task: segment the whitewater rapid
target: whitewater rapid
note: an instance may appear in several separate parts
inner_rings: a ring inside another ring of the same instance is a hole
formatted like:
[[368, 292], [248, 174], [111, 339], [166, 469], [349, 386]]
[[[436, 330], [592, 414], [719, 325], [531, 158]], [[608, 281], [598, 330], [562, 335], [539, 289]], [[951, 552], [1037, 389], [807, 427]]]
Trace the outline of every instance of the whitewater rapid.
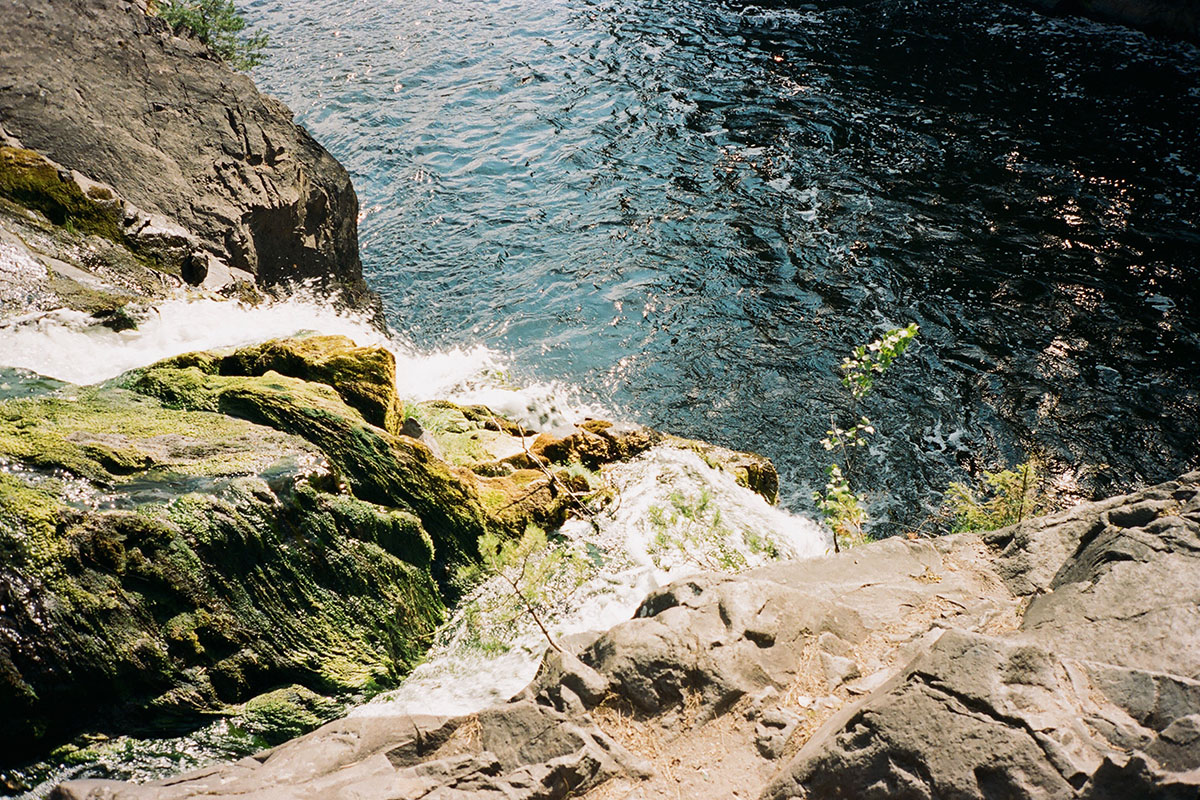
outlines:
[[[22, 369], [78, 385], [109, 380], [129, 370], [186, 352], [239, 347], [275, 338], [315, 333], [344, 335], [360, 346], [386, 346], [396, 357], [398, 394], [409, 400], [446, 399], [460, 403], [482, 403], [539, 431], [564, 432], [585, 418], [614, 417], [603, 405], [583, 402], [573, 386], [542, 381], [515, 388], [506, 382], [509, 366], [503, 355], [482, 345], [431, 351], [377, 329], [364, 316], [335, 308], [311, 294], [251, 307], [212, 297], [177, 297], [140, 312], [137, 329], [115, 333], [84, 313], [62, 310], [0, 322], [0, 366]], [[572, 519], [558, 533], [562, 540], [588, 547], [598, 565], [565, 605], [550, 615], [551, 630], [558, 637], [601, 631], [630, 618], [648, 591], [703, 569], [722, 565], [749, 568], [777, 559], [811, 557], [829, 552], [829, 533], [809, 519], [771, 505], [690, 450], [660, 445], [633, 461], [606, 468], [603, 477], [619, 499], [588, 522]], [[532, 679], [547, 642], [528, 619], [490, 625], [500, 639], [483, 648], [471, 629], [478, 602], [503, 590], [494, 583], [484, 583], [466, 598], [440, 633], [427, 658], [400, 687], [351, 712], [357, 715], [425, 713], [462, 715], [510, 698]], [[697, 532], [709, 535], [711, 542], [691, 543]], [[687, 541], [685, 548], [663, 544]]]

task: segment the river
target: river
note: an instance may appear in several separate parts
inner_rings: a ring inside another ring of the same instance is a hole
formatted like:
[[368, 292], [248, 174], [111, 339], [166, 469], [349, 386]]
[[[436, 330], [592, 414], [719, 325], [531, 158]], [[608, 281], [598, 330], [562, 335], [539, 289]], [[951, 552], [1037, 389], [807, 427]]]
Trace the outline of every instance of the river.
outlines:
[[245, 7], [251, 24], [272, 36], [266, 64], [253, 73], [351, 172], [362, 203], [361, 234], [367, 279], [384, 298], [391, 324], [410, 340], [432, 348], [483, 346], [504, 354], [515, 382], [557, 381], [617, 415], [767, 455], [781, 468], [786, 506], [807, 513], [828, 457], [817, 442], [847, 398], [834, 368], [850, 349], [892, 326], [919, 322], [922, 343], [882, 380], [866, 408], [880, 432], [856, 467], [856, 483], [869, 494], [878, 534], [902, 533], [937, 508], [948, 481], [1038, 455], [1066, 493], [1089, 497], [1168, 478], [1200, 462], [1200, 325], [1196, 304], [1200, 262], [1200, 50], [1115, 26], [980, 0], [911, 0], [734, 7], [706, 0], [256, 0]]

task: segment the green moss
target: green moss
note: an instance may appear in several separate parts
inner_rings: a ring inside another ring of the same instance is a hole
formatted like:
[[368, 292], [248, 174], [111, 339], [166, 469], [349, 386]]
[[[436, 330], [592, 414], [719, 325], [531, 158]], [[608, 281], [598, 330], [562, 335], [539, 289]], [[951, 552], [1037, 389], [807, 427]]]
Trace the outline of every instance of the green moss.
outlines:
[[301, 443], [274, 432], [221, 414], [182, 412], [133, 393], [106, 387], [76, 387], [69, 394], [0, 401], [0, 455], [47, 470], [64, 470], [106, 486], [121, 484], [126, 476], [156, 467], [160, 480], [171, 480], [172, 474], [207, 477], [259, 473], [287, 454], [305, 449]]
[[67, 547], [58, 531], [58, 521], [61, 515], [61, 504], [53, 494], [42, 489], [30, 487], [15, 477], [0, 472], [0, 553], [6, 563], [23, 567], [36, 574], [42, 574], [56, 566], [67, 552]]
[[397, 437], [365, 421], [361, 414], [346, 404], [331, 387], [271, 372], [252, 377], [204, 374], [197, 366], [184, 369], [155, 365], [131, 376], [126, 385], [137, 391], [147, 393], [181, 409], [216, 408], [224, 415], [237, 417], [302, 437], [322, 450], [359, 499], [378, 505], [407, 507], [417, 514], [445, 560], [458, 561], [473, 557], [476, 538], [487, 529], [487, 516], [480, 507], [474, 487], [437, 459], [422, 445], [404, 437]]
[[77, 230], [102, 236], [118, 243], [122, 242], [120, 227], [120, 212], [116, 204], [102, 202], [111, 198], [93, 199], [84, 194], [73, 180], [60, 176], [58, 169], [36, 152], [18, 148], [0, 146], [0, 194], [25, 207], [38, 210], [57, 225], [70, 225]]
[[396, 376], [394, 356], [382, 347], [357, 347], [352, 340], [342, 336], [312, 336], [303, 338], [268, 341], [264, 344], [239, 350], [221, 360], [219, 370], [222, 375], [260, 376], [270, 372], [326, 385], [334, 389], [346, 404], [360, 413], [367, 422], [392, 433], [397, 433], [404, 417], [403, 405], [397, 396], [395, 386]]
[[260, 737], [269, 745], [276, 745], [315, 729], [338, 714], [342, 707], [335, 701], [320, 695], [300, 685], [293, 685], [257, 696], [246, 702], [237, 719], [237, 724], [248, 733]]

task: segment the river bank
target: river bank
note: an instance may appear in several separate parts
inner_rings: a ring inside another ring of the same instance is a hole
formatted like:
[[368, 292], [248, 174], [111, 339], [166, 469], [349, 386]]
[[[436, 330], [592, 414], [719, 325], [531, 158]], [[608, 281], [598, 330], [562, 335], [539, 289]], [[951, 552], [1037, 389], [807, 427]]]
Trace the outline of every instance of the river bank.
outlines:
[[[190, 38], [177, 35], [145, 5], [87, 1], [74, 19], [41, 0], [23, 0], [0, 8], [0, 29], [25, 31], [26, 44], [0, 53], [0, 68], [14, 80], [0, 92], [0, 697], [4, 790], [68, 798], [243, 796], [649, 797], [690, 792], [771, 798], [879, 795], [1086, 797], [1194, 792], [1198, 671], [1192, 657], [1199, 519], [1197, 475], [993, 532], [923, 540], [917, 532], [830, 557], [830, 532], [777, 503], [789, 487], [766, 457], [630, 423], [570, 384], [512, 381], [512, 358], [479, 342], [435, 347], [387, 329], [381, 309], [405, 308], [368, 290], [358, 255], [359, 205], [348, 173], [276, 103]], [[782, 405], [758, 433], [781, 440], [824, 419]], [[490, 574], [477, 568], [489, 546], [531, 537], [540, 547]], [[479, 315], [447, 287], [411, 314]], [[1170, 353], [1191, 352], [1187, 298], [1179, 295], [1160, 316], [1181, 326]], [[947, 458], [974, 452], [968, 436], [927, 427]], [[713, 437], [729, 441], [743, 410], [715, 403]], [[730, 174], [762, 178], [759, 155], [728, 159]], [[200, 773], [137, 786], [104, 778], [157, 778], [214, 761]], [[937, 340], [920, 357], [927, 367], [945, 356]], [[87, 60], [88, 69], [63, 69], [62, 52]], [[482, 183], [494, 170], [481, 162], [464, 171]], [[1141, 400], [1162, 405], [1164, 387], [1151, 387]], [[1188, 407], [1187, 376], [1172, 388]], [[650, 230], [636, 213], [625, 228]]]

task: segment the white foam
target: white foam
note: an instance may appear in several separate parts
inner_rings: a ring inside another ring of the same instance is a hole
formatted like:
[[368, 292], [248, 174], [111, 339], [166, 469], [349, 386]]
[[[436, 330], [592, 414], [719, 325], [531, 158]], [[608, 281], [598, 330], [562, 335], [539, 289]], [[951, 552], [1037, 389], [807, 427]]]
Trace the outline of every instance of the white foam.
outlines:
[[601, 408], [581, 403], [572, 388], [558, 383], [536, 383], [518, 389], [507, 384], [507, 363], [502, 355], [482, 345], [425, 352], [398, 337], [381, 332], [361, 314], [336, 309], [328, 299], [303, 291], [287, 299], [250, 306], [210, 296], [179, 296], [136, 312], [138, 327], [116, 333], [86, 313], [64, 309], [28, 315], [0, 322], [0, 366], [16, 367], [75, 384], [90, 384], [113, 378], [129, 370], [187, 352], [239, 347], [272, 339], [314, 333], [346, 336], [361, 346], [377, 345], [389, 348], [397, 359], [397, 390], [403, 398], [415, 400], [446, 399], [465, 404], [485, 404], [535, 430], [557, 432], [588, 416], [607, 416]]
[[[630, 463], [617, 465], [605, 475], [618, 491], [619, 501], [596, 518], [597, 527], [580, 520], [570, 521], [561, 532], [571, 539], [591, 544], [603, 554], [605, 565], [554, 615], [550, 630], [559, 638], [589, 631], [603, 631], [630, 618], [649, 591], [725, 561], [746, 570], [778, 559], [801, 558], [825, 554], [833, 547], [828, 532], [812, 521], [768, 504], [762, 497], [736, 483], [732, 476], [709, 466], [695, 452], [659, 446]], [[471, 600], [506, 590], [497, 581], [478, 588], [446, 625], [426, 660], [400, 687], [352, 711], [351, 716], [384, 716], [425, 713], [455, 715], [471, 713], [512, 697], [532, 680], [548, 644], [528, 617], [506, 633], [507, 652], [490, 653], [472, 644], [466, 610]], [[720, 545], [692, 541], [693, 558], [660, 547], [662, 535], [685, 535], [697, 525], [707, 530], [719, 529], [727, 534]], [[707, 512], [698, 515], [699, 522], [682, 515], [672, 523], [670, 511], [680, 506], [695, 510], [706, 497]], [[757, 534], [755, 541], [773, 543], [772, 554], [746, 546], [745, 532]], [[484, 621], [482, 627], [498, 638], [504, 628]], [[716, 511], [720, 512], [718, 527], [711, 525]]]
[[386, 338], [363, 318], [337, 311], [328, 305], [301, 297], [251, 307], [218, 298], [179, 296], [142, 312], [136, 329], [116, 332], [105, 327], [88, 314], [64, 309], [9, 320], [0, 326], [0, 365], [18, 367], [72, 383], [90, 384], [111, 378], [131, 369], [186, 352], [241, 346], [305, 332], [345, 335], [362, 345], [383, 343]]

